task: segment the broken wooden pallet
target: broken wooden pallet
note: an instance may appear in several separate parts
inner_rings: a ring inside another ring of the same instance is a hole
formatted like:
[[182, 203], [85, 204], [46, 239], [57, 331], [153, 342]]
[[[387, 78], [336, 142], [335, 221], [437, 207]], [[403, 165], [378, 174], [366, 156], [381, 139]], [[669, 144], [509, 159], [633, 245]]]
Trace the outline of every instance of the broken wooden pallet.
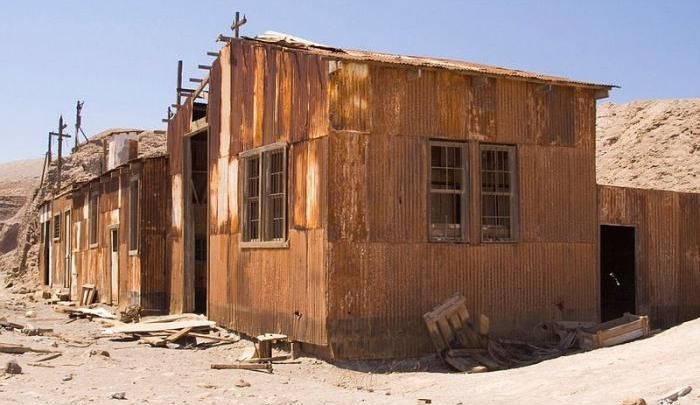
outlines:
[[485, 340], [481, 337], [488, 334], [488, 319], [484, 315], [479, 323], [483, 326], [481, 331], [476, 330], [475, 326], [471, 322], [470, 315], [465, 304], [465, 297], [460, 294], [455, 294], [443, 303], [424, 315], [423, 317], [434, 344], [439, 353], [454, 348], [468, 348], [485, 347]]
[[485, 349], [488, 342], [489, 322], [487, 316], [481, 315], [477, 326], [473, 325], [466, 307], [466, 298], [460, 294], [456, 294], [423, 316], [427, 328], [432, 340], [441, 359], [454, 368], [460, 371], [478, 372], [485, 371], [482, 367], [489, 366], [474, 359], [473, 353], [465, 354], [452, 349]]

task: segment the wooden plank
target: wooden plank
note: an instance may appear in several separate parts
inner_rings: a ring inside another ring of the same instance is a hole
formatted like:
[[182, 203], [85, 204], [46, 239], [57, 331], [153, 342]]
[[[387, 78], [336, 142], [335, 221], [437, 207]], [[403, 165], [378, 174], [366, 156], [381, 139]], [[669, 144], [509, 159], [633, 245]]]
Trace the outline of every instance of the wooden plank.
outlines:
[[189, 321], [182, 321], [162, 323], [153, 323], [143, 324], [139, 323], [110, 328], [103, 330], [102, 334], [133, 333], [142, 333], [189, 328], [212, 328], [216, 326], [216, 322], [204, 320], [199, 321], [195, 320], [191, 320]]
[[176, 332], [166, 338], [165, 340], [169, 342], [174, 342], [180, 339], [191, 332], [192, 331], [192, 327], [187, 327]]
[[36, 349], [20, 345], [16, 345], [3, 343], [0, 343], [0, 353], [17, 354], [21, 354], [29, 352], [42, 353], [53, 353], [49, 350], [40, 349]]
[[230, 364], [211, 364], [211, 369], [234, 369], [255, 370], [267, 370], [272, 373], [272, 364], [268, 362], [264, 364], [246, 363]]
[[437, 321], [437, 323], [441, 333], [447, 345], [450, 346], [450, 344], [454, 339], [455, 335], [453, 330], [450, 326], [446, 319], [443, 318]]

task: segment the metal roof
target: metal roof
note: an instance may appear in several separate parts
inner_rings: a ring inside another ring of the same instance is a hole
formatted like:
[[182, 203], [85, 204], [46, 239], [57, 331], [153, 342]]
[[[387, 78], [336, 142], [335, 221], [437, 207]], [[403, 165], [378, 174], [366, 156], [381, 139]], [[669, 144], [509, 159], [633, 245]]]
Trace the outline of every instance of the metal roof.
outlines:
[[502, 76], [525, 80], [565, 85], [571, 85], [598, 88], [611, 89], [619, 86], [608, 84], [600, 84], [573, 80], [568, 78], [541, 74], [519, 70], [481, 64], [470, 62], [440, 58], [399, 55], [370, 51], [338, 48], [316, 43], [286, 34], [267, 30], [264, 34], [252, 38], [244, 37], [244, 39], [274, 44], [285, 47], [305, 50], [313, 53], [326, 55], [339, 59], [386, 63], [431, 68], [437, 68], [474, 73], [493, 76]]

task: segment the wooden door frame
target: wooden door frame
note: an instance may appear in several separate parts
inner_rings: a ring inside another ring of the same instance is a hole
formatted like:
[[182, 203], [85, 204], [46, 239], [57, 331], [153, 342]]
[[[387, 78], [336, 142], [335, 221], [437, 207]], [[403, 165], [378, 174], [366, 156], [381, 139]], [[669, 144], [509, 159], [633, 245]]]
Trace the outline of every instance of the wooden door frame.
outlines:
[[[108, 248], [109, 254], [110, 280], [109, 279], [110, 291], [110, 304], [112, 305], [119, 304], [119, 297], [120, 267], [121, 263], [119, 255], [120, 235], [119, 229], [120, 227], [118, 223], [107, 227], [107, 238], [109, 242]], [[116, 278], [116, 296], [115, 298], [114, 283], [114, 269], [112, 261], [112, 256], [115, 251], [113, 246], [114, 242], [112, 234], [115, 230], [117, 233], [117, 238], [116, 251], [117, 255]]]

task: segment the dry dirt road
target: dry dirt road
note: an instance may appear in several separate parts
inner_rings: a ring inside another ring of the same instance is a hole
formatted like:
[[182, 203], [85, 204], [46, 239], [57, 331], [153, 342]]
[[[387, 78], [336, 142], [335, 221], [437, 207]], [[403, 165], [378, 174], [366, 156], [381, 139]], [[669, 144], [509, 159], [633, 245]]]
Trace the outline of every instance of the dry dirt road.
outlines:
[[[26, 295], [16, 295], [0, 289], [0, 316], [21, 324], [31, 324], [36, 327], [51, 328], [62, 337], [90, 343], [87, 348], [53, 337], [28, 337], [15, 332], [0, 331], [0, 342], [62, 351], [64, 355], [44, 363], [52, 367], [37, 367], [29, 364], [44, 356], [30, 353], [19, 355], [0, 354], [0, 366], [14, 358], [23, 369], [23, 374], [0, 377], [0, 404], [188, 404], [192, 403], [215, 404], [416, 404], [419, 398], [428, 398], [435, 404], [617, 404], [629, 397], [657, 398], [666, 392], [688, 384], [695, 389], [677, 403], [684, 404], [700, 403], [700, 320], [689, 322], [647, 339], [616, 347], [564, 357], [523, 368], [472, 375], [452, 373], [435, 365], [435, 358], [379, 363], [372, 362], [331, 364], [311, 358], [301, 358], [301, 364], [276, 365], [273, 374], [242, 370], [210, 370], [210, 363], [233, 361], [253, 346], [247, 341], [201, 350], [180, 350], [150, 347], [132, 342], [115, 342], [105, 338], [98, 338], [101, 327], [98, 321], [79, 320], [66, 324], [67, 316], [54, 312], [50, 306], [28, 300]], [[112, 393], [125, 392], [125, 400], [111, 399]], [[36, 318], [27, 319], [23, 316], [28, 309], [36, 311]], [[109, 357], [89, 353], [103, 350], [109, 352]]]

